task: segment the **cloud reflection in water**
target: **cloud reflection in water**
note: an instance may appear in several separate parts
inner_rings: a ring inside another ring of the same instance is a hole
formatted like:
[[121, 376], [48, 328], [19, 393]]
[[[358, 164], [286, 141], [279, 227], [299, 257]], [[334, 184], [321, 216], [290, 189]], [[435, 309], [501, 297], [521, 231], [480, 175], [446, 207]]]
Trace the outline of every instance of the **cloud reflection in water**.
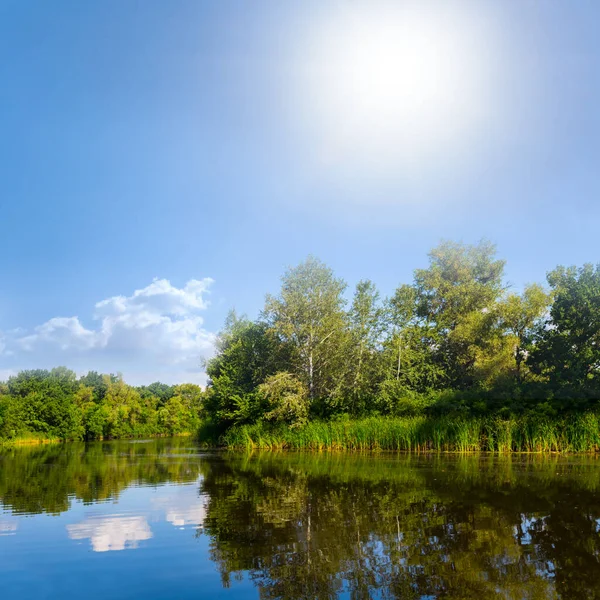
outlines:
[[138, 548], [138, 542], [152, 538], [152, 532], [146, 518], [141, 516], [131, 516], [114, 515], [106, 517], [95, 517], [87, 519], [78, 524], [67, 525], [69, 539], [78, 540], [90, 539], [93, 551], [98, 552], [114, 551]]

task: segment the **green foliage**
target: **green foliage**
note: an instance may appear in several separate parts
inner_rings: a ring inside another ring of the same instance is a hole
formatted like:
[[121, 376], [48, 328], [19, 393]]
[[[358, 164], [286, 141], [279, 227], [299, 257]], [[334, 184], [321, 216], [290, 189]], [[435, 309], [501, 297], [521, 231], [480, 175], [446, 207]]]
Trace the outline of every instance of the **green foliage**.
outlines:
[[259, 394], [265, 398], [267, 411], [264, 415], [265, 420], [277, 423], [284, 423], [292, 427], [297, 427], [307, 422], [309, 409], [309, 398], [308, 391], [305, 385], [293, 375], [287, 372], [280, 372], [267, 378], [265, 382], [258, 387]]
[[401, 416], [413, 416], [423, 414], [430, 403], [425, 395], [405, 387], [401, 381], [394, 379], [388, 379], [383, 381], [378, 391], [376, 401], [377, 407], [382, 414]]
[[554, 298], [550, 311], [549, 319], [538, 331], [532, 353], [528, 362], [534, 372], [546, 378], [552, 389], [556, 391], [558, 402], [562, 398], [567, 407], [572, 394], [596, 400], [600, 398], [600, 265], [595, 267], [589, 264], [579, 269], [559, 267], [548, 274], [548, 281], [553, 291]]
[[267, 296], [261, 321], [254, 322], [231, 315], [218, 341], [216, 355], [208, 364], [209, 384], [203, 414], [220, 435], [229, 428], [269, 421], [293, 421], [292, 417], [282, 417], [290, 407], [273, 409], [274, 397], [283, 406], [283, 398], [297, 398], [293, 390], [277, 389], [275, 373], [287, 373], [281, 383], [296, 378], [308, 389], [308, 419], [326, 420], [374, 415], [434, 417], [444, 415], [467, 417], [526, 415], [542, 418], [551, 418], [600, 407], [600, 267], [559, 268], [549, 274], [550, 294], [540, 284], [527, 285], [521, 293], [509, 293], [503, 277], [504, 261], [497, 258], [495, 246], [485, 240], [475, 246], [445, 241], [429, 252], [429, 266], [415, 271], [413, 283], [400, 285], [391, 297], [382, 301], [373, 282], [360, 280], [348, 309], [344, 293], [347, 285], [324, 264], [312, 257], [285, 272], [278, 296]]
[[522, 294], [509, 294], [500, 307], [501, 320], [506, 332], [514, 337], [514, 342], [515, 376], [518, 384], [522, 383], [524, 377], [523, 364], [527, 355], [527, 342], [530, 338], [536, 326], [540, 326], [540, 322], [550, 302], [550, 295], [538, 284], [526, 286]]
[[311, 400], [319, 399], [326, 413], [336, 412], [340, 396], [339, 389], [345, 370], [345, 351], [348, 332], [348, 322], [343, 294], [346, 288], [345, 282], [335, 277], [332, 270], [315, 258], [310, 257], [295, 268], [289, 269], [283, 276], [280, 294], [276, 297], [268, 295], [266, 300], [264, 314], [268, 324], [280, 341], [291, 349], [290, 363], [287, 369], [303, 381], [308, 388]]
[[210, 389], [204, 404], [205, 417], [214, 420], [223, 427], [250, 422], [260, 417], [263, 411], [260, 395], [256, 394], [256, 389], [266, 378], [280, 370], [289, 359], [288, 347], [281, 343], [264, 322], [254, 323], [244, 317], [239, 318], [234, 312], [230, 312], [223, 331], [219, 334], [216, 345], [217, 355], [206, 363], [206, 370], [209, 377]]
[[155, 382], [147, 386], [141, 386], [139, 389], [140, 396], [143, 398], [157, 398], [159, 406], [164, 406], [174, 395], [174, 390], [172, 386], [159, 382]]
[[193, 384], [183, 384], [172, 388], [173, 394], [158, 411], [158, 422], [161, 429], [172, 435], [188, 432], [195, 432], [200, 425], [200, 413], [202, 406], [203, 395], [201, 389], [197, 386]]
[[73, 438], [77, 439], [81, 436], [80, 415], [73, 405], [73, 396], [78, 386], [75, 373], [63, 367], [58, 367], [50, 371], [40, 370], [23, 371], [8, 379], [8, 405], [4, 411], [5, 415], [2, 427], [1, 437], [11, 438], [26, 432], [41, 434], [50, 438]]
[[346, 386], [343, 393], [347, 400], [344, 406], [345, 410], [353, 414], [363, 414], [372, 409], [371, 403], [376, 393], [378, 383], [384, 375], [384, 364], [381, 350], [385, 327], [385, 312], [384, 307], [381, 303], [379, 293], [372, 281], [364, 280], [357, 284], [352, 304], [348, 315], [349, 325], [348, 347], [345, 353], [348, 361], [347, 370]]
[[95, 371], [91, 371], [80, 379], [81, 384], [92, 389], [95, 403], [99, 403], [105, 398], [109, 383], [114, 382], [118, 380], [118, 376], [113, 374], [109, 375], [103, 375]]
[[496, 305], [504, 289], [503, 279], [504, 261], [495, 259], [495, 246], [485, 241], [473, 246], [445, 241], [429, 253], [430, 265], [428, 269], [415, 270], [416, 313], [423, 325], [432, 331], [430, 348], [435, 360], [444, 369], [443, 387], [465, 389], [475, 384], [478, 359], [481, 353], [485, 353], [496, 333]]
[[[201, 410], [204, 394], [197, 385], [185, 384], [173, 387], [156, 384], [138, 389], [128, 385], [119, 377], [91, 372], [78, 380], [75, 373], [61, 366], [49, 371], [41, 370], [23, 371], [11, 378], [2, 388], [5, 393], [0, 394], [0, 440], [55, 439], [71, 440], [134, 437], [195, 432], [199, 428]], [[149, 394], [148, 390], [166, 391], [167, 387], [170, 395], [167, 399]]]

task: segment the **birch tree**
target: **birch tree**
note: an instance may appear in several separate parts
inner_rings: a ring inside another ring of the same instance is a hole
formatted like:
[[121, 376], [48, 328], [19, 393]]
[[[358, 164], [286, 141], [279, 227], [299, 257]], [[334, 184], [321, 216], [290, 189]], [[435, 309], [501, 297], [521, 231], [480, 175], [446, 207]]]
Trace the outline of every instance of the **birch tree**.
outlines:
[[385, 328], [384, 317], [384, 310], [381, 304], [379, 294], [374, 283], [369, 280], [362, 280], [357, 285], [349, 313], [349, 323], [350, 329], [348, 359], [348, 395], [351, 400], [350, 411], [356, 414], [367, 408], [366, 403], [375, 395], [377, 385], [381, 377], [381, 345], [383, 333]]
[[347, 335], [347, 321], [343, 293], [346, 288], [345, 282], [335, 277], [332, 270], [316, 258], [309, 256], [305, 261], [295, 267], [288, 269], [282, 278], [282, 286], [278, 296], [267, 295], [264, 312], [264, 318], [281, 340], [293, 347], [292, 370], [308, 387], [310, 401], [318, 398], [327, 402], [333, 399], [342, 380], [344, 339]]

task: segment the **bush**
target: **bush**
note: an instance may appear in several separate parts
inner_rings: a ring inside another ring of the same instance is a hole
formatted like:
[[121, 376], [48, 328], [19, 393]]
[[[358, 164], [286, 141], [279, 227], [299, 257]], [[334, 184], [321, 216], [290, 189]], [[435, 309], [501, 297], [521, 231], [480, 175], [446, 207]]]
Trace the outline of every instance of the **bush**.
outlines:
[[258, 388], [259, 393], [266, 399], [268, 410], [263, 417], [267, 420], [277, 423], [285, 423], [295, 428], [307, 422], [309, 407], [308, 391], [305, 385], [293, 375], [287, 372], [281, 372], [269, 377]]
[[407, 389], [399, 380], [384, 380], [380, 386], [376, 401], [377, 407], [381, 413], [397, 416], [414, 416], [423, 414], [430, 402], [427, 397], [414, 391]]

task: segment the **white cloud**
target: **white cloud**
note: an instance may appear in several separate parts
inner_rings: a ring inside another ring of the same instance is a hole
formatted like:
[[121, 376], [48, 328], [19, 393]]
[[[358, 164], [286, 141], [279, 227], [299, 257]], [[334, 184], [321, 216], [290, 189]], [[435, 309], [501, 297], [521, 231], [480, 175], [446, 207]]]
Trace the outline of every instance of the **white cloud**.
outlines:
[[24, 350], [29, 351], [34, 350], [37, 345], [46, 342], [57, 346], [62, 350], [66, 350], [74, 348], [80, 350], [86, 350], [94, 347], [97, 342], [97, 337], [96, 332], [85, 329], [82, 325], [77, 317], [56, 317], [35, 328], [35, 333], [16, 339], [17, 345]]
[[141, 516], [135, 516], [131, 517], [116, 515], [107, 517], [87, 519], [80, 523], [67, 525], [67, 531], [70, 539], [77, 540], [90, 539], [94, 552], [118, 551], [137, 548], [139, 542], [152, 538], [152, 532], [146, 518]]
[[167, 279], [156, 279], [147, 287], [137, 290], [131, 296], [115, 296], [96, 302], [93, 316], [96, 326], [88, 329], [77, 316], [52, 318], [29, 332], [18, 330], [6, 334], [0, 341], [0, 354], [4, 350], [4, 357], [10, 356], [16, 368], [49, 367], [64, 364], [82, 372], [89, 370], [122, 372], [128, 382], [137, 384], [160, 380], [170, 383], [187, 382], [204, 383], [205, 378], [201, 368], [201, 360], [212, 353], [215, 335], [204, 328], [204, 321], [200, 313], [209, 307], [206, 297], [213, 280], [206, 278], [201, 280], [191, 280], [182, 288], [175, 287]]

